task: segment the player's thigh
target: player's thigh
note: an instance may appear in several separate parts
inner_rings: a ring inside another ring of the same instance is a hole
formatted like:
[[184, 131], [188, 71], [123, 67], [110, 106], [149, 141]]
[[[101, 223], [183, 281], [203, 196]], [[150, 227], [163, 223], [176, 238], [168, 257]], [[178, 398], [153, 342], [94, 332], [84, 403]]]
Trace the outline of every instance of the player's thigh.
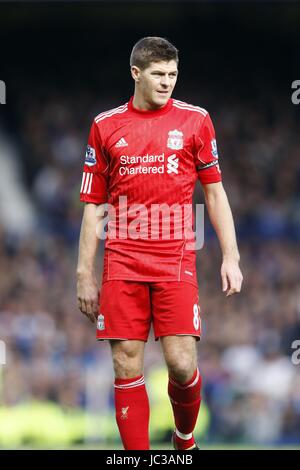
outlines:
[[199, 340], [201, 331], [201, 325], [199, 301], [198, 289], [197, 285], [185, 282], [170, 281], [170, 282], [151, 283], [151, 300], [154, 334], [156, 339], [168, 336], [193, 336]]
[[111, 280], [103, 283], [101, 288], [100, 297], [99, 313], [97, 325], [97, 340], [107, 339], [112, 340], [134, 340], [147, 341], [151, 323], [151, 312], [149, 288], [147, 283], [118, 280]]

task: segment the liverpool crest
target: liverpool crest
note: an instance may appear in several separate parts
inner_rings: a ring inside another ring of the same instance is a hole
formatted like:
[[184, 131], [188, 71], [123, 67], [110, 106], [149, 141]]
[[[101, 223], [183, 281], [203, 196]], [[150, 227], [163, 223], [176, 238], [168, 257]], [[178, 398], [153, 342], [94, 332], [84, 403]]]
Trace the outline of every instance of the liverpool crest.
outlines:
[[178, 150], [182, 149], [183, 147], [183, 132], [180, 131], [175, 129], [176, 130], [170, 131], [169, 130], [168, 136], [167, 147], [171, 149]]
[[101, 331], [103, 331], [105, 328], [104, 315], [100, 314], [98, 315], [97, 324], [97, 329]]

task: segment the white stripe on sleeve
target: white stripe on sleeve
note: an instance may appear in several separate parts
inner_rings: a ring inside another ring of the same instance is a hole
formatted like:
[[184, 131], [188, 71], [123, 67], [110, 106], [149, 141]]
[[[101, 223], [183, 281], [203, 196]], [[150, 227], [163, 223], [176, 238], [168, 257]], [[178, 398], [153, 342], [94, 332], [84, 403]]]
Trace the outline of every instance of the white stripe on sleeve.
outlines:
[[90, 176], [90, 180], [88, 188], [87, 194], [90, 194], [91, 193], [91, 189], [93, 177], [93, 175], [91, 172]]
[[86, 194], [87, 192], [88, 187], [89, 183], [90, 175], [92, 174], [88, 173], [86, 175], [86, 179], [83, 192], [84, 193]]
[[80, 187], [80, 192], [82, 192], [84, 186], [85, 178], [86, 173], [84, 171], [83, 173], [82, 180], [81, 189]]

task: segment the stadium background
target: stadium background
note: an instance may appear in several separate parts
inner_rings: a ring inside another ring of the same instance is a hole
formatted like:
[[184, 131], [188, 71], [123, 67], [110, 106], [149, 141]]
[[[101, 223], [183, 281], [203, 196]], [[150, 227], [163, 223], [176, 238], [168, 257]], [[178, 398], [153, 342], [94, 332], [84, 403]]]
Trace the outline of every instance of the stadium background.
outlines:
[[[88, 130], [94, 116], [127, 100], [133, 91], [128, 62], [131, 49], [136, 40], [146, 35], [161, 35], [169, 38], [180, 49], [180, 74], [174, 97], [209, 109], [215, 126], [224, 180], [236, 223], [245, 281], [242, 294], [225, 300], [221, 292], [219, 271], [221, 259], [220, 251], [207, 217], [205, 247], [198, 254], [198, 271], [203, 319], [203, 340], [199, 346], [199, 365], [204, 378], [203, 404], [197, 428], [198, 439], [207, 446], [276, 446], [300, 444], [300, 366], [292, 363], [292, 342], [300, 338], [300, 209], [299, 108], [291, 103], [291, 83], [299, 77], [299, 32], [300, 8], [298, 4], [146, 3], [68, 3], [62, 4], [0, 4], [1, 79], [7, 83], [7, 103], [0, 108], [0, 337], [6, 344], [6, 366], [0, 366], [0, 447], [75, 447], [118, 448], [120, 444], [114, 419], [111, 361], [107, 344], [95, 342], [93, 326], [77, 311], [75, 271], [82, 208], [78, 196]], [[168, 448], [172, 427], [171, 410], [167, 400], [166, 377], [159, 346], [151, 338], [146, 348], [145, 374], [152, 407], [151, 424], [152, 441], [160, 448]], [[204, 201], [199, 186], [194, 199]], [[99, 254], [99, 273], [102, 261], [102, 248]]]

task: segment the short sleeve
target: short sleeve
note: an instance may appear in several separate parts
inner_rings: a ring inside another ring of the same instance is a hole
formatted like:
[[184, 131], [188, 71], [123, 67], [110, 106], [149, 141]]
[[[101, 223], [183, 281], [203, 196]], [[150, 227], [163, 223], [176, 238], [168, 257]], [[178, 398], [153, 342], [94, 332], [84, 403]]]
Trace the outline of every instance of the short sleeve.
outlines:
[[198, 136], [196, 136], [196, 149], [195, 162], [199, 180], [203, 184], [215, 183], [222, 180], [221, 171], [219, 165], [217, 146], [214, 127], [208, 112], [200, 128]]
[[80, 191], [80, 201], [85, 202], [89, 202], [99, 204], [107, 202], [108, 196], [108, 159], [106, 158], [104, 150], [102, 146], [99, 130], [97, 125], [94, 121], [90, 130], [86, 152]]

